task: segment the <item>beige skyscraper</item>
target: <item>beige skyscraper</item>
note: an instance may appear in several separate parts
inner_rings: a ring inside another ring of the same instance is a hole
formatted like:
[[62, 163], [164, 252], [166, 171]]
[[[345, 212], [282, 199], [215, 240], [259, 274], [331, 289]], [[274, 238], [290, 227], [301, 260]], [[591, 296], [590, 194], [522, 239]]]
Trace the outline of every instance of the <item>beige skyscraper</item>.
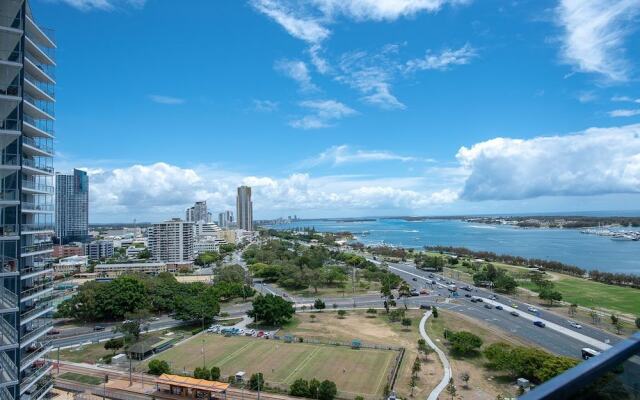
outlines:
[[238, 228], [249, 231], [253, 231], [253, 215], [252, 211], [251, 188], [247, 186], [240, 186], [237, 190], [237, 210], [236, 215]]

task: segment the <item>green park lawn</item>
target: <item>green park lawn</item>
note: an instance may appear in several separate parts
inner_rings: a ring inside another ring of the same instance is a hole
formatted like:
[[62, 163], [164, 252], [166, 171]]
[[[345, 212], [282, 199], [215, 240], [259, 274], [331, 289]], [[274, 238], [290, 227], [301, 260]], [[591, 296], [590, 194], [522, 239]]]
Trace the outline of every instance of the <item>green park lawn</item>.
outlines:
[[59, 376], [60, 379], [64, 379], [86, 384], [95, 385], [99, 385], [104, 382], [99, 378], [92, 376], [81, 374], [70, 372], [65, 372]]

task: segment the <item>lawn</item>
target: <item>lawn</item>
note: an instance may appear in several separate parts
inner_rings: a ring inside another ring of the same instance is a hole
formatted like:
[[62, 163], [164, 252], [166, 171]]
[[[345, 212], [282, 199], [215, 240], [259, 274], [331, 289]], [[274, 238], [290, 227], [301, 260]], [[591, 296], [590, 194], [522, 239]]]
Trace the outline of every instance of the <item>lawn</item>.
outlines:
[[[353, 285], [350, 279], [342, 285], [335, 285], [319, 287], [317, 292], [311, 287], [301, 290], [285, 290], [289, 293], [295, 296], [308, 297], [348, 296], [354, 293]], [[358, 294], [364, 294], [372, 292], [378, 293], [380, 290], [380, 282], [368, 281], [362, 278], [354, 285], [356, 286], [355, 293]]]
[[[204, 339], [204, 359], [208, 368], [215, 366], [221, 367], [222, 376], [229, 376], [243, 370], [249, 375], [256, 372], [262, 372], [267, 383], [274, 386], [284, 387], [289, 385], [298, 378], [323, 380], [328, 379], [336, 383], [339, 391], [355, 395], [380, 396], [386, 383], [386, 379], [397, 353], [396, 351], [367, 349], [353, 350], [348, 347], [299, 343], [285, 343], [281, 341], [260, 339], [247, 337], [228, 337], [212, 334], [204, 334], [159, 354], [155, 358], [168, 361], [172, 369], [177, 372], [191, 371], [203, 364], [202, 348]], [[145, 369], [149, 359], [139, 367]]]
[[99, 385], [104, 382], [99, 378], [92, 376], [81, 374], [70, 372], [66, 372], [62, 374], [57, 378], [69, 380], [81, 383], [93, 385]]

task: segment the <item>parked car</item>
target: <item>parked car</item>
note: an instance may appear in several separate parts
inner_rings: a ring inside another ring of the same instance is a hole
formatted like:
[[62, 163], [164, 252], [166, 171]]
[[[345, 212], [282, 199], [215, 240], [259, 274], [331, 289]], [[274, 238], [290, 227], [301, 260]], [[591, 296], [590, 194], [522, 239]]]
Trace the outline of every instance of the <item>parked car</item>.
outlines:
[[532, 323], [536, 326], [543, 328], [546, 326], [544, 322], [537, 320], [539, 321], [535, 321]]
[[470, 298], [471, 296], [471, 294], [468, 294], [468, 293], [464, 295], [465, 297]]
[[423, 304], [421, 304], [420, 307], [420, 309], [430, 310], [431, 309], [431, 305]]
[[423, 288], [420, 290], [420, 294], [424, 295], [428, 295], [429, 293], [427, 289]]
[[492, 309], [493, 307], [493, 306], [489, 304], [486, 304], [483, 306], [487, 309]]
[[503, 310], [503, 307], [501, 305], [497, 305], [495, 308], [498, 310]]
[[534, 307], [530, 306], [528, 308], [528, 309], [529, 312], [536, 313], [540, 311]]
[[519, 315], [516, 311], [512, 311], [509, 313], [513, 316], [518, 317]]
[[476, 298], [478, 302], [483, 302], [483, 299], [478, 297], [479, 298]]
[[429, 278], [433, 278], [435, 276], [433, 274], [429, 274], [428, 276]]
[[251, 336], [255, 335], [255, 330], [253, 329], [248, 329], [250, 330], [246, 330], [245, 333], [246, 336]]
[[260, 338], [261, 337], [263, 337], [265, 333], [263, 331], [259, 331], [256, 336]]

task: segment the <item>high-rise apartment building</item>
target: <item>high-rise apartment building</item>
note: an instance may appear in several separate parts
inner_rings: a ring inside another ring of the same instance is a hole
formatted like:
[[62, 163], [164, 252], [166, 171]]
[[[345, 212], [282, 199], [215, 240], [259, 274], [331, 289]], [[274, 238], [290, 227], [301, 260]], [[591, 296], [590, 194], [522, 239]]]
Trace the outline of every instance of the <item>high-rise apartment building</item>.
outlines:
[[50, 262], [53, 247], [52, 238], [54, 231], [53, 183], [54, 93], [54, 50], [56, 46], [51, 32], [42, 28], [36, 23], [28, 0], [1, 0], [0, 5], [0, 163], [0, 331], [0, 399], [26, 399], [39, 400], [46, 396], [52, 386], [51, 375], [52, 363], [46, 357], [52, 348], [48, 333], [52, 328], [50, 316], [53, 310], [52, 299], [52, 266]]
[[252, 211], [251, 188], [247, 186], [240, 186], [237, 190], [237, 213], [236, 211], [238, 229], [241, 229], [249, 231], [253, 231], [253, 215]]
[[194, 223], [184, 221], [178, 218], [175, 218], [161, 223], [153, 224], [149, 231], [149, 245], [152, 257], [156, 260], [168, 263], [181, 263], [193, 261], [194, 257]]
[[226, 228], [230, 227], [233, 223], [233, 212], [231, 211], [225, 211], [218, 214], [218, 226], [221, 228]]
[[88, 219], [89, 199], [88, 176], [85, 171], [74, 169], [73, 174], [56, 174], [56, 200], [55, 219], [56, 235], [62, 244], [66, 244], [72, 242], [85, 242], [88, 238]]
[[185, 214], [185, 218], [187, 222], [202, 222], [209, 223], [212, 215], [208, 212], [206, 200], [197, 202], [191, 207], [187, 209]]

